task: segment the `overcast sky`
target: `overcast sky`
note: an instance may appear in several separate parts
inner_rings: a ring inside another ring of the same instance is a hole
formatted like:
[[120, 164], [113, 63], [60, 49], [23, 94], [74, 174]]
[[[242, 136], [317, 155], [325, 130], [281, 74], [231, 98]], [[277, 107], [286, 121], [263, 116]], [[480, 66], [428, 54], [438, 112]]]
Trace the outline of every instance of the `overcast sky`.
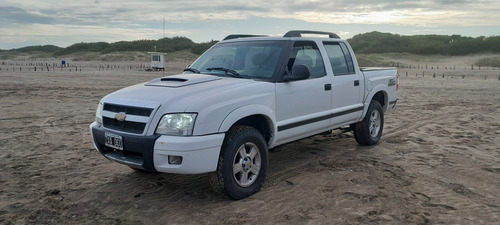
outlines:
[[470, 37], [500, 35], [500, 0], [423, 0], [419, 1], [401, 0], [300, 0], [293, 1], [279, 0], [235, 0], [231, 1], [213, 0], [209, 1], [195, 0], [82, 0], [76, 1], [66, 0], [0, 0], [0, 49], [9, 49], [35, 45], [54, 45], [63, 47], [82, 42], [111, 42], [147, 39], [159, 39], [163, 37], [185, 36], [198, 43], [221, 39], [232, 33], [281, 35], [292, 29], [329, 31], [336, 33], [346, 39], [358, 34], [374, 31], [388, 32], [403, 35], [428, 34], [442, 34], [446, 35], [457, 34]]

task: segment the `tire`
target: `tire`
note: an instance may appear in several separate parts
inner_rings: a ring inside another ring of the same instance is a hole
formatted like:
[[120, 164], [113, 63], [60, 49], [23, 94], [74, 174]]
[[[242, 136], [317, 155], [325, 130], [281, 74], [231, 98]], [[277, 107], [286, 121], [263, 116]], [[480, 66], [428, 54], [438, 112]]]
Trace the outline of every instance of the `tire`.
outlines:
[[210, 185], [215, 192], [224, 193], [231, 198], [237, 200], [245, 198], [258, 192], [264, 183], [268, 162], [268, 151], [266, 143], [261, 133], [253, 127], [245, 126], [238, 126], [229, 130], [222, 146], [218, 163], [217, 170], [209, 175]]
[[372, 100], [365, 116], [362, 121], [358, 122], [359, 123], [354, 124], [353, 129], [354, 136], [357, 142], [361, 145], [365, 145], [369, 146], [374, 145], [378, 143], [381, 137], [383, 131], [384, 117], [382, 107], [378, 101]]

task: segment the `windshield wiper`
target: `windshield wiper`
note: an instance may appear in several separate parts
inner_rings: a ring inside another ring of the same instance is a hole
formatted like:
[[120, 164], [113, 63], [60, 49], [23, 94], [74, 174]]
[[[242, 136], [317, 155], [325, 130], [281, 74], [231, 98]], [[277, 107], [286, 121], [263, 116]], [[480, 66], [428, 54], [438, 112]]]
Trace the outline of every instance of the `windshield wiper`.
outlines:
[[186, 68], [182, 71], [187, 71], [195, 73], [199, 73], [198, 74], [201, 72], [196, 69], [192, 68]]
[[220, 67], [210, 67], [212, 68], [208, 68], [205, 70], [211, 71], [213, 70], [224, 71], [226, 75], [228, 75], [239, 78], [242, 78], [240, 74], [234, 70], [226, 68]]

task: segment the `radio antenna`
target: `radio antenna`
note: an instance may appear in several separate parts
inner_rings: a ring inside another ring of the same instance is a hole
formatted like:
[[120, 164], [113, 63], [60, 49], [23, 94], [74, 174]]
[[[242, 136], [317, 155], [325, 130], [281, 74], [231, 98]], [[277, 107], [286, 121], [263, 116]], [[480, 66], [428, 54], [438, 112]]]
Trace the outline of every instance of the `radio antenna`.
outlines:
[[[163, 31], [162, 46], [163, 44], [162, 51], [164, 54], [165, 50], [165, 14], [163, 14]], [[163, 71], [163, 75], [165, 75], [165, 68], [166, 66], [164, 65]], [[165, 63], [165, 58], [163, 58], [163, 59], [163, 64], [166, 64]]]

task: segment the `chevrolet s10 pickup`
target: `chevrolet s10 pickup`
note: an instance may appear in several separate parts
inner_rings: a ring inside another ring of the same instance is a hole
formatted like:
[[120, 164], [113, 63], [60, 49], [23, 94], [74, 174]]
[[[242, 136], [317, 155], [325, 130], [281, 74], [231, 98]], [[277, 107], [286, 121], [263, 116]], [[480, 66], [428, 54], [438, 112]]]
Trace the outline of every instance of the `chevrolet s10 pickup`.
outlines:
[[376, 145], [380, 140], [384, 125], [384, 113], [395, 107], [397, 100], [398, 76], [396, 68], [359, 68], [353, 51], [347, 41], [340, 39], [335, 33], [312, 31], [290, 31], [282, 37], [275, 37], [251, 35], [231, 35], [214, 45], [184, 70], [182, 74], [162, 77], [143, 83], [121, 89], [106, 96], [98, 103], [95, 120], [90, 126], [94, 147], [107, 158], [135, 169], [153, 172], [189, 174], [208, 173], [211, 186], [214, 190], [224, 193], [234, 199], [242, 199], [259, 191], [264, 182], [269, 161], [268, 150], [274, 147], [339, 128], [352, 130], [356, 141], [362, 145]]

